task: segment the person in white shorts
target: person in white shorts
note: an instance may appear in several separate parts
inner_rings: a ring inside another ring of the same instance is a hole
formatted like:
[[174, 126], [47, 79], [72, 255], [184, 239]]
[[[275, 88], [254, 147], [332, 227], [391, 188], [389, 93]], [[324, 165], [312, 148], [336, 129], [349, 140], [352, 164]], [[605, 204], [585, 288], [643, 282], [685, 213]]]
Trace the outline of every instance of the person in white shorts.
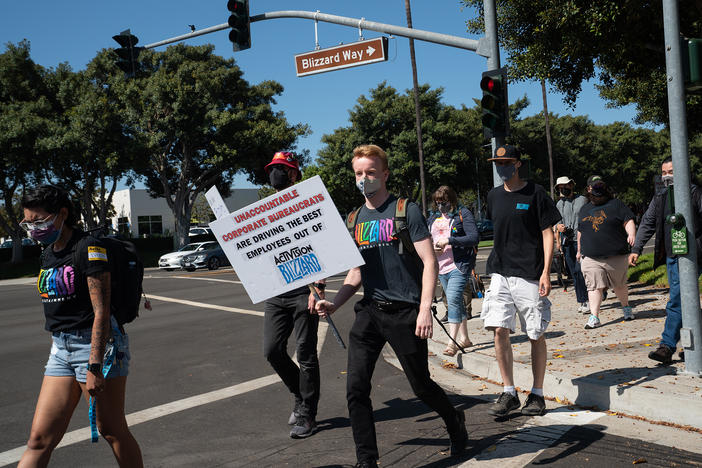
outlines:
[[545, 411], [543, 391], [547, 352], [544, 334], [550, 321], [550, 302], [547, 298], [551, 290], [550, 273], [554, 239], [553, 226], [562, 218], [554, 202], [540, 185], [521, 179], [518, 170], [521, 165], [521, 153], [516, 147], [505, 145], [497, 148], [494, 157], [488, 160], [495, 162], [497, 172], [504, 184], [494, 188], [488, 194], [488, 218], [494, 222], [494, 246], [487, 263], [487, 273], [491, 275], [491, 282], [484, 299], [481, 316], [485, 328], [494, 332], [495, 351], [505, 390], [488, 412], [501, 418], [520, 406], [513, 379], [513, 357], [509, 334], [516, 332], [518, 318], [522, 329], [527, 335], [531, 344], [531, 356], [534, 379], [532, 390], [520, 412], [525, 415], [543, 415]]

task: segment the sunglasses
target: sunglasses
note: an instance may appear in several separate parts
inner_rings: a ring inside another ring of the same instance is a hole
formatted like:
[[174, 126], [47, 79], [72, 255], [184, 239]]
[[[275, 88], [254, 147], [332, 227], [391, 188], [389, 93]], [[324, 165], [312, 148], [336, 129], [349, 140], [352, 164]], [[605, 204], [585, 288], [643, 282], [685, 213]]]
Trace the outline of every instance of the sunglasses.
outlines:
[[56, 215], [51, 215], [46, 218], [42, 220], [34, 222], [30, 222], [26, 221], [21, 222], [20, 225], [23, 229], [27, 231], [40, 230], [44, 230], [48, 228], [54, 221]]

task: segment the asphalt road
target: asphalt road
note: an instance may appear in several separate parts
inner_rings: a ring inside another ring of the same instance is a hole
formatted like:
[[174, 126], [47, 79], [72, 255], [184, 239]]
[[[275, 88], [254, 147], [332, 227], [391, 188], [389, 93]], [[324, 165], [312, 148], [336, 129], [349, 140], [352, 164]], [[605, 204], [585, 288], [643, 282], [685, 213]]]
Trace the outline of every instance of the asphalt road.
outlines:
[[[144, 289], [152, 298], [154, 311], [145, 311], [129, 328], [132, 356], [127, 398], [127, 417], [143, 452], [146, 467], [347, 466], [355, 464], [355, 453], [347, 416], [345, 396], [346, 355], [322, 325], [321, 359], [322, 395], [318, 417], [320, 432], [307, 440], [290, 440], [286, 422], [292, 408], [292, 398], [262, 356], [262, 304], [252, 305], [231, 270], [192, 273], [148, 271]], [[465, 455], [455, 460], [447, 456], [448, 440], [441, 420], [414, 397], [401, 371], [380, 359], [375, 371], [373, 395], [382, 466], [522, 466], [533, 463], [559, 467], [600, 466], [627, 466], [639, 458], [647, 459], [648, 466], [701, 466], [700, 455], [628, 437], [612, 435], [596, 424], [564, 422], [557, 409], [545, 418], [514, 417], [501, 421], [487, 415], [488, 400], [481, 396], [485, 383], [460, 384], [451, 395], [452, 402], [466, 410], [471, 444]], [[50, 345], [49, 335], [43, 329], [43, 317], [33, 284], [15, 285], [0, 284], [2, 363], [0, 438], [0, 466], [15, 464], [25, 444]], [[117, 466], [106, 442], [89, 443], [87, 405], [81, 402], [75, 413], [63, 445], [54, 452], [51, 466], [90, 467]], [[353, 317], [350, 304], [334, 314], [335, 322], [346, 338]], [[342, 278], [332, 278], [329, 289], [336, 289]], [[438, 368], [440, 382], [449, 382], [441, 377], [449, 371]], [[498, 387], [490, 387], [490, 393], [499, 392]]]

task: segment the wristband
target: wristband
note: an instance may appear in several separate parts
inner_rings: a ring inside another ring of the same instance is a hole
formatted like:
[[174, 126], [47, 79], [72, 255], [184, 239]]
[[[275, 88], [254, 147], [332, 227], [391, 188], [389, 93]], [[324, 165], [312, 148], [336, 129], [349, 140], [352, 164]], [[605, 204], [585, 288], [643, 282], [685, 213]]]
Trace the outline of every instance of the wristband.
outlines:
[[319, 290], [323, 292], [325, 290], [326, 286], [326, 284], [324, 283], [313, 283], [313, 286]]

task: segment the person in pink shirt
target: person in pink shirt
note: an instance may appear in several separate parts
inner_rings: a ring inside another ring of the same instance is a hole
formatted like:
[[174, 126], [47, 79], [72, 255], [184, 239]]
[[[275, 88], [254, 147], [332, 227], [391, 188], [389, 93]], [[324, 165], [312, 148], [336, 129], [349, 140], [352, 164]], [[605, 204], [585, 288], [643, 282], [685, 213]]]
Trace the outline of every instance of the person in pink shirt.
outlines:
[[[475, 266], [476, 257], [475, 248], [478, 244], [479, 240], [477, 228], [472, 213], [467, 209], [458, 203], [456, 193], [449, 186], [441, 186], [433, 194], [434, 209], [429, 218], [428, 223], [431, 233], [435, 252], [439, 266], [439, 279], [446, 295], [447, 301], [449, 332], [452, 338], [463, 348], [473, 346], [468, 336], [466, 307], [463, 297], [463, 292], [471, 272]], [[454, 356], [459, 348], [451, 341], [444, 351], [443, 355]]]

